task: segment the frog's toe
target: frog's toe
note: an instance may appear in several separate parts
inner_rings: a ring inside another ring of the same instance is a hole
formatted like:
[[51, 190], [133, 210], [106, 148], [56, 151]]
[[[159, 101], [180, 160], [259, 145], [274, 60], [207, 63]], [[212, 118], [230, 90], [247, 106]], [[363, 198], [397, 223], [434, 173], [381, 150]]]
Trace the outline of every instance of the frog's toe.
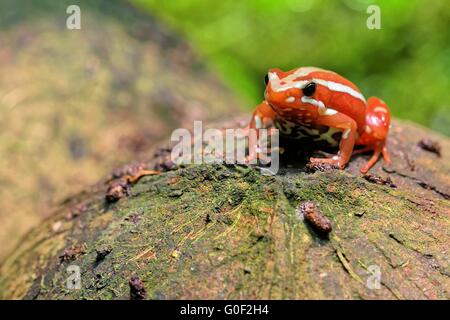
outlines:
[[382, 149], [382, 154], [384, 161], [387, 165], [389, 165], [393, 162], [391, 160], [387, 149], [385, 145]]
[[331, 157], [333, 158], [310, 158], [310, 160], [311, 164], [316, 165], [321, 165], [326, 164], [324, 165], [329, 165], [342, 169], [346, 166], [344, 165], [346, 164], [342, 163], [341, 159], [336, 156]]

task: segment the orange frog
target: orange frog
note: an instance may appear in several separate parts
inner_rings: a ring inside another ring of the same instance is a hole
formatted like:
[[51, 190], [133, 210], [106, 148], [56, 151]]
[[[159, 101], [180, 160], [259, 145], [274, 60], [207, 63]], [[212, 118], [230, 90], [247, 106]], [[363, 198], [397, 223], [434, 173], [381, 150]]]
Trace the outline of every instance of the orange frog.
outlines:
[[[386, 145], [386, 140], [390, 125], [390, 112], [387, 105], [380, 99], [375, 97], [370, 97], [367, 101], [356, 86], [352, 82], [333, 72], [314, 67], [302, 67], [286, 72], [272, 68], [265, 77], [266, 88], [265, 93], [265, 99], [256, 109], [250, 122], [250, 129], [268, 128], [274, 126], [279, 129], [281, 135], [297, 139], [307, 137], [316, 141], [326, 142], [332, 146], [340, 145], [338, 154], [329, 158], [310, 158], [310, 162], [314, 164], [330, 164], [343, 169], [354, 154], [373, 150], [373, 155], [366, 165], [360, 171], [365, 174], [377, 161], [381, 153], [385, 162], [390, 163]], [[257, 144], [251, 138], [250, 145], [250, 158], [255, 156], [257, 152]], [[355, 145], [365, 146], [357, 151], [353, 150]]]

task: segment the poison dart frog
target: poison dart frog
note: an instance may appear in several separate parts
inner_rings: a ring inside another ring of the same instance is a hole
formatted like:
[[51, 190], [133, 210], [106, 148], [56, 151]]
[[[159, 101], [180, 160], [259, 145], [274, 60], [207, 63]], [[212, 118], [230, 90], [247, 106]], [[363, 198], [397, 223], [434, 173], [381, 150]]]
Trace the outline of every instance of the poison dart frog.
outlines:
[[[270, 69], [265, 78], [266, 87], [263, 102], [256, 107], [248, 128], [253, 129], [269, 128], [274, 126], [279, 129], [280, 135], [296, 139], [307, 138], [319, 142], [325, 141], [332, 146], [339, 146], [339, 153], [329, 158], [309, 158], [312, 164], [328, 164], [343, 169], [349, 161], [352, 154], [373, 151], [373, 155], [366, 165], [360, 171], [365, 174], [377, 161], [381, 154], [386, 163], [390, 163], [386, 142], [390, 125], [390, 112], [388, 106], [380, 98], [370, 97], [367, 101], [356, 86], [350, 81], [334, 72], [314, 67], [301, 67], [290, 71], [284, 72], [279, 69]], [[257, 152], [256, 140], [250, 138], [250, 157], [255, 156]], [[354, 152], [354, 145], [364, 146]]]

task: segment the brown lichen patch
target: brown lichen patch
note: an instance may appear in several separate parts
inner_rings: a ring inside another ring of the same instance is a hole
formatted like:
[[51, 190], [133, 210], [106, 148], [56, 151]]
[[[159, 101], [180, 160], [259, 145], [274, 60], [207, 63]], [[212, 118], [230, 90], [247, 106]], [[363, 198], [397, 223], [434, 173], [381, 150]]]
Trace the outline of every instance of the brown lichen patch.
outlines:
[[124, 197], [128, 196], [130, 192], [130, 185], [127, 181], [121, 180], [117, 181], [113, 181], [108, 188], [105, 195], [105, 198], [107, 202], [112, 203], [117, 201]]
[[75, 260], [80, 256], [85, 253], [86, 253], [86, 244], [82, 243], [84, 244], [76, 244], [69, 247], [65, 249], [61, 255], [59, 257], [61, 263]]
[[437, 141], [429, 139], [423, 139], [419, 141], [418, 146], [424, 150], [435, 154], [439, 157], [441, 157], [441, 145]]
[[127, 164], [120, 167], [114, 170], [111, 175], [111, 180], [116, 179], [118, 179], [127, 176], [133, 176], [137, 175], [140, 171], [147, 169], [147, 164], [145, 163], [130, 163], [132, 164]]
[[[436, 208], [436, 204], [433, 200], [425, 198], [419, 197], [418, 198], [412, 199], [406, 199], [423, 210], [432, 214], [437, 214], [438, 212]], [[448, 212], [450, 215], [450, 208]]]
[[388, 176], [385, 178], [382, 177], [374, 174], [370, 174], [368, 173], [363, 176], [366, 181], [377, 184], [384, 185], [388, 186], [392, 188], [396, 188], [396, 186], [393, 182], [391, 178]]
[[129, 196], [132, 186], [138, 182], [142, 177], [149, 175], [157, 175], [161, 172], [158, 171], [145, 169], [145, 166], [142, 164], [134, 164], [130, 165], [127, 165], [118, 170], [118, 171], [111, 176], [118, 177], [114, 180], [109, 180], [108, 183], [109, 185], [106, 191], [105, 198], [108, 203], [112, 203], [116, 202], [122, 198]]
[[332, 230], [332, 225], [330, 220], [325, 216], [322, 213], [314, 202], [310, 201], [307, 201], [300, 204], [298, 208], [299, 213], [302, 214], [306, 221], [320, 234], [324, 235], [328, 235]]
[[137, 276], [132, 276], [130, 279], [129, 283], [130, 289], [130, 300], [142, 300], [146, 299], [147, 295], [147, 292], [145, 288], [144, 282]]
[[96, 253], [96, 262], [99, 262], [106, 258], [105, 257], [111, 253], [113, 249], [111, 245], [104, 245], [95, 249]]
[[154, 157], [154, 169], [161, 172], [165, 172], [169, 171], [174, 170], [178, 167], [177, 166], [172, 160], [171, 155], [171, 148], [160, 148], [155, 152]]
[[322, 172], [331, 172], [334, 170], [336, 170], [340, 168], [336, 165], [321, 163], [307, 163], [306, 166], [306, 171], [312, 173], [317, 171]]

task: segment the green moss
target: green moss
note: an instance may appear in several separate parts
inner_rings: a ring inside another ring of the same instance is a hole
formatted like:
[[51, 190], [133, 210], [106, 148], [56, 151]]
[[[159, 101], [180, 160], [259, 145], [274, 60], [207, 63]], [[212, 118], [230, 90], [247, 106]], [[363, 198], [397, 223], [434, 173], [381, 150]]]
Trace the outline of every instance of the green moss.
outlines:
[[[50, 237], [46, 242], [49, 247], [64, 239], [56, 251], [45, 249], [31, 237], [22, 245], [28, 252], [11, 264], [25, 273], [27, 277], [17, 281], [11, 268], [2, 269], [1, 287], [4, 297], [95, 299], [127, 299], [129, 295], [128, 281], [132, 275], [138, 275], [144, 282], [150, 299], [175, 298], [322, 298], [329, 297], [352, 298], [376, 298], [423, 297], [423, 292], [414, 287], [413, 276], [405, 275], [402, 270], [412, 263], [419, 269], [427, 268], [428, 275], [424, 281], [439, 281], [433, 288], [437, 297], [445, 298], [445, 257], [440, 253], [447, 244], [437, 237], [443, 228], [433, 229], [433, 234], [428, 234], [436, 223], [448, 226], [449, 220], [438, 216], [434, 222], [403, 198], [412, 197], [409, 192], [372, 184], [348, 172], [336, 171], [325, 173], [281, 175], [275, 177], [261, 176], [256, 169], [216, 165], [192, 166], [155, 176], [144, 177], [133, 188], [130, 196], [106, 207], [101, 192], [83, 200], [90, 203], [88, 211], [71, 223], [63, 237]], [[320, 237], [311, 226], [305, 224], [297, 211], [297, 205], [306, 200], [316, 202], [324, 215], [332, 221], [333, 231], [329, 238]], [[73, 264], [79, 266], [82, 273], [82, 287], [79, 291], [66, 289], [67, 267]], [[58, 255], [74, 242], [86, 244], [86, 252], [73, 261], [60, 263]], [[365, 284], [369, 276], [369, 266], [378, 265], [383, 273], [383, 284], [381, 290], [369, 290]], [[26, 266], [39, 252], [44, 258], [37, 263], [32, 276]], [[45, 232], [51, 223], [62, 218], [66, 209], [62, 208], [60, 213], [34, 234]], [[106, 246], [112, 250], [101, 261], [97, 261], [97, 252]], [[429, 266], [430, 255], [435, 267]], [[417, 233], [419, 223], [424, 231]], [[183, 191], [174, 195], [174, 189]], [[16, 285], [23, 289], [13, 290]], [[365, 214], [357, 216], [363, 209]], [[405, 218], [412, 221], [405, 224]]]

